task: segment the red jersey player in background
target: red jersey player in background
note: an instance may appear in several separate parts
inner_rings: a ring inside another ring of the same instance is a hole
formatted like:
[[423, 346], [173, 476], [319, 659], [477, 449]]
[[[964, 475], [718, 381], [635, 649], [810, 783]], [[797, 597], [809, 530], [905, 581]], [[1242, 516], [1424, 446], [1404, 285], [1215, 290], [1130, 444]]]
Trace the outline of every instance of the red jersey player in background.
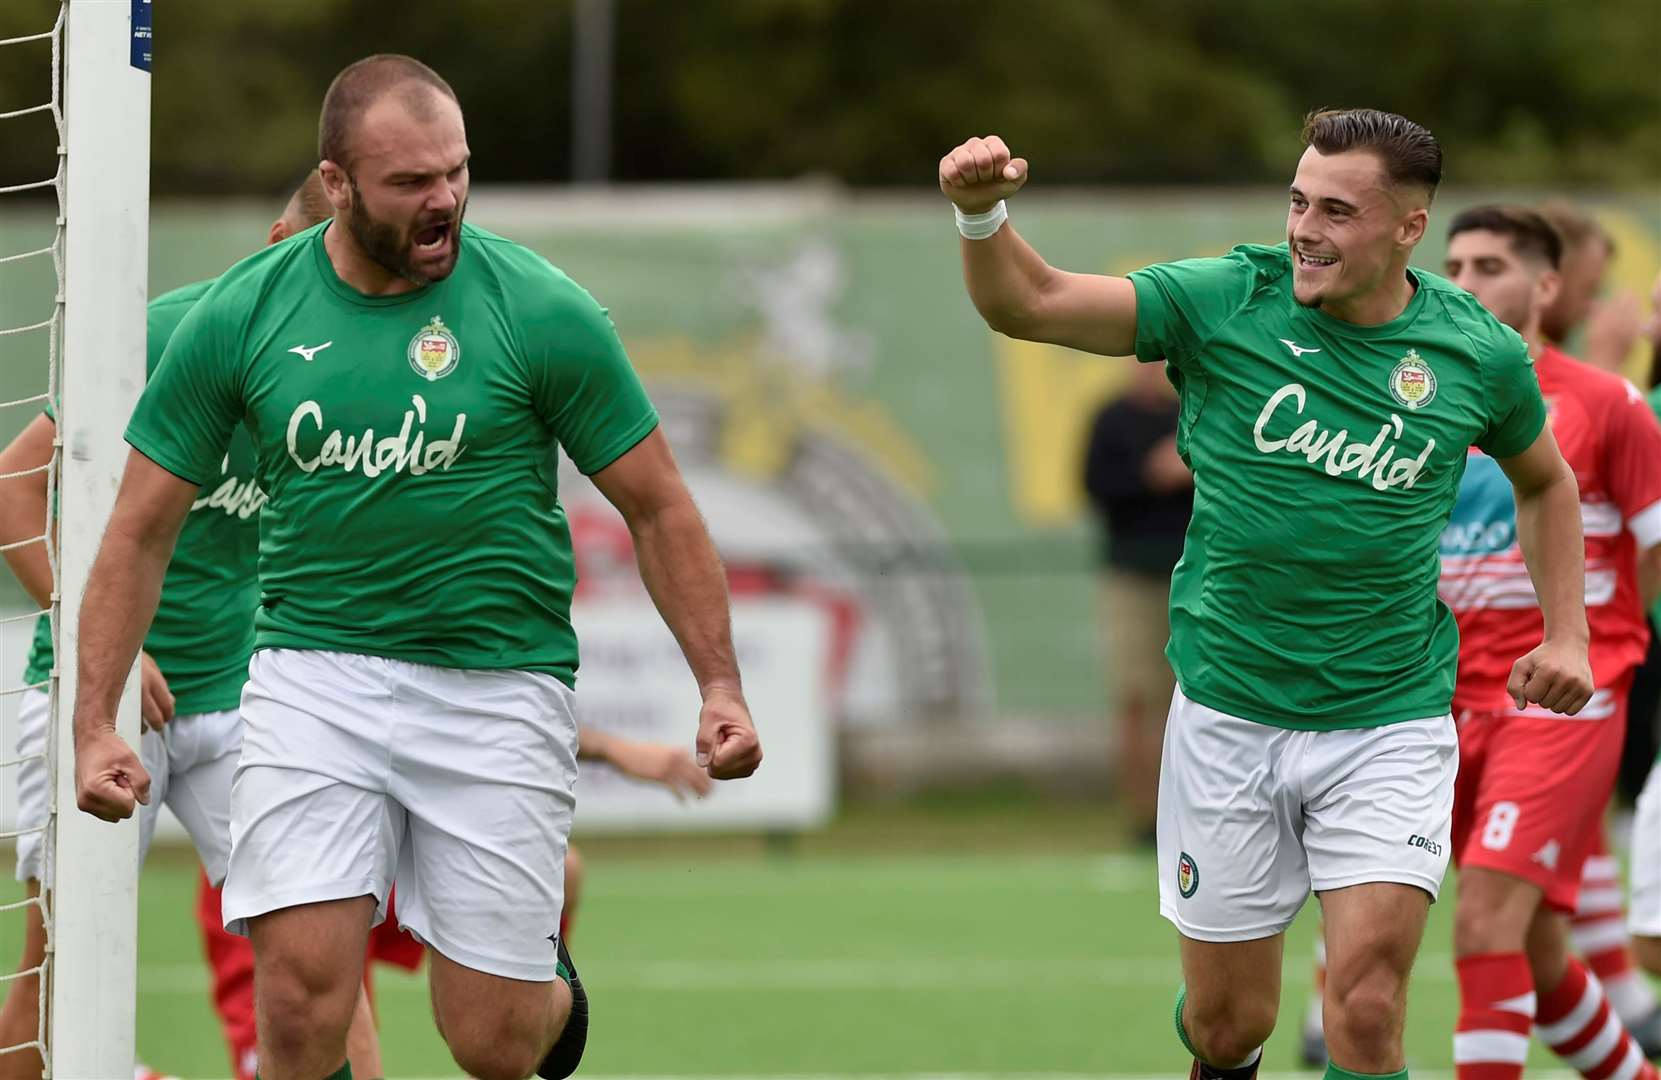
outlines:
[[1586, 602], [1596, 694], [1574, 719], [1523, 706], [1506, 689], [1515, 642], [1538, 634], [1542, 617], [1517, 544], [1516, 508], [1495, 462], [1473, 452], [1451, 520], [1443, 535], [1441, 596], [1458, 618], [1462, 646], [1453, 708], [1458, 719], [1461, 760], [1454, 812], [1453, 855], [1461, 870], [1454, 939], [1462, 1004], [1453, 1049], [1458, 1080], [1515, 1080], [1522, 1075], [1530, 1031], [1590, 1080], [1626, 1080], [1657, 1075], [1611, 1009], [1597, 980], [1569, 950], [1568, 915], [1575, 910], [1583, 864], [1597, 846], [1621, 753], [1631, 678], [1649, 642], [1644, 610], [1661, 576], [1661, 429], [1638, 390], [1624, 379], [1579, 363], [1542, 340], [1539, 315], [1559, 286], [1560, 236], [1542, 216], [1526, 208], [1487, 206], [1463, 211], [1450, 225], [1447, 275], [1528, 341], [1556, 437], [1579, 482], [1586, 547]]
[[[1607, 269], [1615, 253], [1615, 242], [1593, 217], [1567, 203], [1553, 200], [1536, 207], [1563, 239], [1562, 288], [1540, 316], [1545, 339], [1558, 345], [1579, 329], [1583, 339], [1582, 357], [1590, 364], [1619, 372], [1635, 340], [1645, 335], [1640, 302], [1628, 292], [1607, 293]], [[1637, 969], [1628, 935], [1618, 863], [1608, 850], [1606, 829], [1583, 869], [1579, 903], [1573, 917], [1572, 943], [1604, 986], [1612, 1006], [1652, 1059], [1661, 1056], [1661, 1007], [1650, 984]], [[1616, 789], [1627, 802], [1636, 799], [1657, 752], [1653, 703], [1634, 700]], [[1651, 657], [1650, 665], [1661, 664], [1661, 657]]]

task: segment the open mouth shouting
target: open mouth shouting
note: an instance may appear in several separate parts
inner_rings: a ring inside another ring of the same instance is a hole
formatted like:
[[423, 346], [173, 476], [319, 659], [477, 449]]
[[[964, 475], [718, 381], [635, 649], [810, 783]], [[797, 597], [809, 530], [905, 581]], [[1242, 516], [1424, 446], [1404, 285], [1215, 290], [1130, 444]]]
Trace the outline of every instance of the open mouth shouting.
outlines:
[[413, 236], [412, 252], [417, 258], [424, 259], [442, 258], [453, 250], [454, 221], [450, 219], [429, 225], [416, 231]]

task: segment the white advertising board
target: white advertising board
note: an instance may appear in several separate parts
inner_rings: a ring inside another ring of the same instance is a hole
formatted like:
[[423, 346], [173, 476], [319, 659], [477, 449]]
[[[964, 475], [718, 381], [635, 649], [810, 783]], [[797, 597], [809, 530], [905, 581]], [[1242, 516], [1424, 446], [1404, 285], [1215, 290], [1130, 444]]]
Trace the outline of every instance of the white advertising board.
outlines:
[[[578, 783], [575, 832], [674, 829], [801, 829], [825, 824], [834, 810], [836, 774], [827, 682], [830, 628], [826, 611], [806, 598], [781, 597], [733, 600], [733, 632], [747, 699], [761, 738], [765, 761], [750, 779], [718, 783], [707, 798], [680, 802], [664, 788], [624, 777], [604, 764], [583, 762]], [[577, 603], [572, 613], [582, 647], [577, 696], [580, 723], [623, 736], [693, 748], [700, 703], [696, 685], [672, 636], [650, 603]]]

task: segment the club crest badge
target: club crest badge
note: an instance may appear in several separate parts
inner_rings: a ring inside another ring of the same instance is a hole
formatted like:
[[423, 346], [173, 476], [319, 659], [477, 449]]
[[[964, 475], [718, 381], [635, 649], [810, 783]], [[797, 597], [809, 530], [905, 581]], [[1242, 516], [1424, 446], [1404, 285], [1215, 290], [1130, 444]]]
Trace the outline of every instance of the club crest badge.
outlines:
[[1406, 355], [1393, 369], [1389, 378], [1389, 389], [1393, 398], [1402, 405], [1415, 410], [1423, 407], [1434, 399], [1437, 389], [1436, 376], [1429, 366], [1416, 351], [1410, 349]]
[[451, 330], [443, 324], [442, 319], [436, 316], [429, 323], [416, 333], [409, 343], [407, 356], [413, 370], [425, 380], [434, 381], [450, 374], [459, 362], [460, 350], [459, 341]]
[[1180, 896], [1185, 899], [1192, 897], [1197, 890], [1199, 883], [1199, 871], [1196, 863], [1188, 853], [1181, 852], [1177, 864], [1177, 885]]

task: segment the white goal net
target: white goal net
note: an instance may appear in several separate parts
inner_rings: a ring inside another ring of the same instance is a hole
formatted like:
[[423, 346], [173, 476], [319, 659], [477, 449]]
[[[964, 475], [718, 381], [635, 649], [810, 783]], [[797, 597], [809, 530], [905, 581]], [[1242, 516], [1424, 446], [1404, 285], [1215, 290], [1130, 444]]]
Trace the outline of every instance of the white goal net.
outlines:
[[[0, 632], [42, 615], [49, 618], [57, 663], [44, 681], [0, 685], [0, 696], [44, 689], [51, 699], [49, 734], [43, 750], [22, 754], [11, 740], [0, 746], [0, 791], [16, 791], [19, 770], [44, 766], [49, 779], [46, 820], [0, 831], [0, 841], [38, 835], [44, 841], [49, 889], [0, 905], [0, 919], [22, 922], [38, 912], [47, 932], [44, 960], [18, 969], [16, 956], [0, 956], [1, 989], [32, 988], [40, 1018], [32, 1037], [0, 1046], [0, 1055], [38, 1054], [46, 1077], [107, 1079], [132, 1076], [136, 957], [137, 826], [104, 824], [76, 811], [70, 722], [80, 598], [126, 456], [121, 431], [144, 377], [148, 218], [150, 0], [65, 0], [51, 25], [0, 40], [0, 63], [39, 73], [40, 100], [0, 111], [0, 146], [25, 146], [6, 129], [50, 119], [57, 152], [41, 154], [40, 178], [0, 187], [0, 198], [27, 205], [5, 220], [25, 223], [0, 234], [0, 272], [27, 274], [30, 287], [11, 294], [46, 295], [37, 310], [19, 313], [19, 304], [0, 302], [0, 337], [10, 369], [46, 358], [45, 392], [0, 394], [6, 431], [17, 431], [50, 403], [58, 425], [52, 459], [39, 467], [0, 474], [4, 481], [44, 472], [60, 524], [4, 546], [45, 545], [55, 584], [49, 611], [28, 610], [0, 617]], [[136, 700], [130, 684], [118, 715], [118, 730], [137, 745]], [[0, 387], [39, 386], [37, 375], [8, 370]], [[0, 941], [23, 941], [10, 925]], [[37, 236], [27, 222], [46, 222]], [[51, 217], [27, 210], [53, 208]]]

